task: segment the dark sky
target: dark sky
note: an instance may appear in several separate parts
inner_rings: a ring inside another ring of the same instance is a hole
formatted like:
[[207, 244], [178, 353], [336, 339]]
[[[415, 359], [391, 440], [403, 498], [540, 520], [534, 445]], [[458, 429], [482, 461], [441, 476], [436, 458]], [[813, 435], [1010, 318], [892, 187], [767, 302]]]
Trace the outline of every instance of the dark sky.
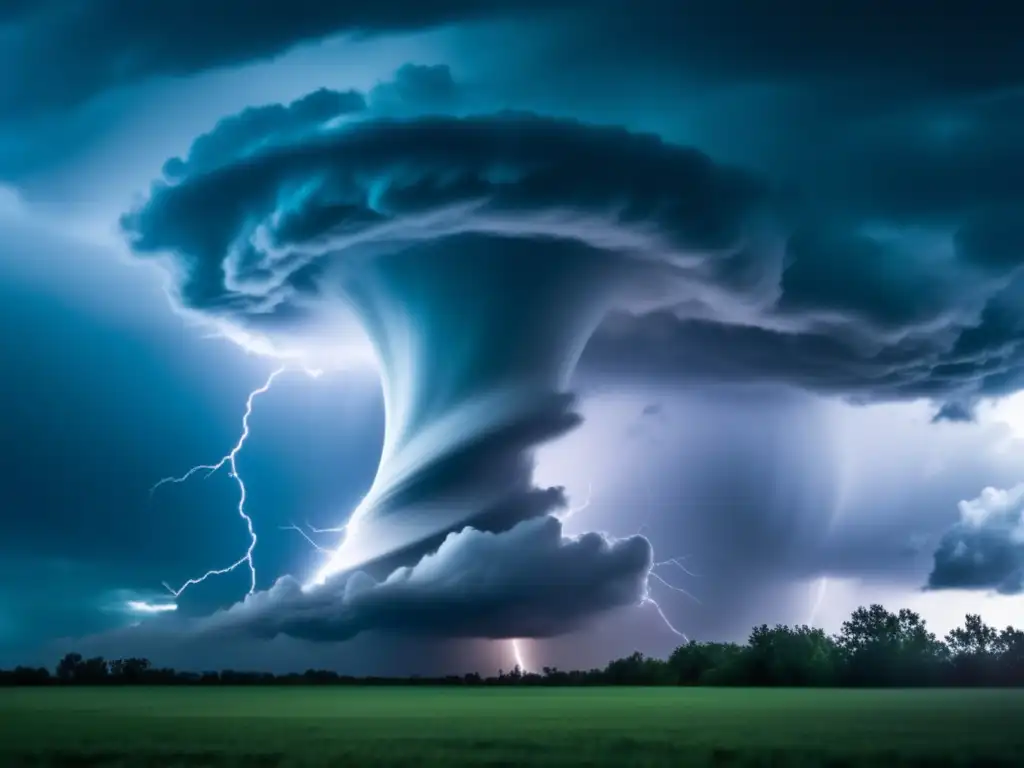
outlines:
[[[1019, 614], [1024, 583], [1024, 395], [1024, 156], [1024, 18], [1005, 2], [710, 0], [263, 2], [0, 2], [0, 117], [0, 407], [0, 514], [0, 664], [52, 660], [65, 648], [148, 655], [183, 666], [330, 667], [373, 672], [509, 667], [515, 637], [528, 665], [585, 666], [634, 649], [663, 654], [680, 638], [742, 638], [754, 622], [815, 622], [834, 629], [847, 611], [869, 599], [918, 609], [941, 631], [972, 610], [1002, 624]], [[238, 440], [247, 396], [281, 365], [289, 368], [256, 400], [238, 465], [256, 535], [254, 595], [247, 564], [173, 596], [164, 589], [236, 562], [250, 544], [228, 471], [149, 492], [155, 481], [222, 458]], [[340, 526], [357, 510], [348, 534], [311, 531]], [[140, 605], [177, 607], [155, 616]]]

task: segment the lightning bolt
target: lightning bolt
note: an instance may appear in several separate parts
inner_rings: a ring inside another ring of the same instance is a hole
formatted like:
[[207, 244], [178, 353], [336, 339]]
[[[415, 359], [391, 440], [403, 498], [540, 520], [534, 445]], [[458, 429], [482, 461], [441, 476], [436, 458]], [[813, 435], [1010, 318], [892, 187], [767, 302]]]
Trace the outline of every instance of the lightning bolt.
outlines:
[[520, 639], [512, 639], [510, 642], [514, 659], [517, 666], [522, 673], [528, 673], [529, 671], [525, 664], [519, 643]]
[[147, 601], [137, 600], [128, 600], [125, 606], [131, 611], [139, 613], [151, 614], [177, 611], [177, 606], [172, 603], [152, 603]]
[[346, 533], [348, 529], [348, 524], [335, 527], [323, 528], [318, 528], [311, 525], [307, 522], [304, 529], [294, 523], [286, 526], [279, 526], [280, 530], [284, 530], [297, 532], [303, 538], [318, 552], [328, 555], [333, 555], [336, 550], [324, 547], [315, 541], [310, 534], [342, 533]]
[[[587, 495], [583, 502], [577, 506], [570, 507], [560, 514], [555, 514], [556, 518], [563, 523], [575, 515], [586, 510], [590, 506], [593, 490], [592, 483], [588, 483]], [[510, 644], [515, 665], [524, 673], [530, 672], [526, 665], [520, 644], [520, 639], [511, 639]]]
[[[245, 565], [250, 572], [250, 586], [248, 594], [255, 593], [257, 576], [253, 556], [258, 540], [252, 519], [246, 511], [247, 489], [237, 467], [237, 458], [250, 434], [250, 420], [257, 397], [269, 391], [275, 379], [289, 369], [281, 366], [270, 374], [263, 385], [250, 392], [246, 400], [240, 436], [232, 449], [215, 463], [194, 466], [181, 476], [163, 478], [149, 489], [151, 495], [164, 485], [184, 483], [198, 473], [205, 472], [204, 478], [207, 478], [225, 467], [229, 468], [229, 475], [235, 482], [238, 488], [239, 496], [236, 510], [239, 517], [244, 521], [249, 538], [249, 543], [245, 552], [240, 558], [224, 568], [212, 569], [198, 577], [189, 579], [176, 589], [164, 581], [164, 585], [176, 599], [188, 588], [199, 584], [212, 577], [227, 574]], [[313, 369], [303, 369], [308, 376], [315, 378], [321, 375], [321, 371]]]

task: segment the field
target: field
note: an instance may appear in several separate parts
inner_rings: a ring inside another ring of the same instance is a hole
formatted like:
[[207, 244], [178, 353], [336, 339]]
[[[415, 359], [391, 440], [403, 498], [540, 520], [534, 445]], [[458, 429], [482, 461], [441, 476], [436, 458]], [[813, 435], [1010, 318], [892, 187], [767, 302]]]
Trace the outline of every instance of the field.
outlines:
[[593, 765], [597, 766], [654, 765], [893, 766], [1020, 765], [1024, 749], [1024, 690], [908, 690], [868, 691], [732, 689], [526, 689], [336, 688], [134, 688], [0, 689], [0, 766], [310, 766], [328, 766]]

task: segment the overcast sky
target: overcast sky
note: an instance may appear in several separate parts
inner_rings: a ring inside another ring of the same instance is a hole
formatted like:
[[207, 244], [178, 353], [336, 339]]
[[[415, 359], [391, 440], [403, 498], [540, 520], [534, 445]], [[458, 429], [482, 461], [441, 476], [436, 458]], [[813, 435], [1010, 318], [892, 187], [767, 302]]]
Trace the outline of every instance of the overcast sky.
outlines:
[[[269, 4], [47, 0], [0, 3], [0, 128], [0, 408], [0, 516], [0, 665], [53, 662], [64, 649], [147, 656], [184, 667], [335, 668], [362, 673], [491, 670], [512, 665], [514, 637], [528, 666], [591, 666], [636, 649], [663, 655], [686, 637], [742, 640], [755, 622], [812, 623], [833, 631], [855, 606], [872, 602], [916, 609], [941, 634], [975, 611], [997, 625], [1018, 622], [1024, 597], [1024, 246], [1024, 21], [1006, 2], [833, 2], [811, 9], [790, 0], [404, 1]], [[251, 543], [229, 471], [149, 490], [160, 479], [219, 461], [239, 440], [248, 395], [281, 366], [287, 367], [253, 403], [248, 440], [236, 458], [257, 540], [249, 562], [172, 596], [166, 589], [239, 561]], [[356, 510], [351, 533], [313, 531], [342, 526]]]

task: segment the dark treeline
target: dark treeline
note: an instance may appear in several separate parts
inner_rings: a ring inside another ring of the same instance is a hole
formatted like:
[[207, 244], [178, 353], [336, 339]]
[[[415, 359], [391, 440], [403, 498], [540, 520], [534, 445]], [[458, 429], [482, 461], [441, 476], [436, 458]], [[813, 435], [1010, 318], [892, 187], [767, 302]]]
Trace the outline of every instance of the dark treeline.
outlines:
[[842, 686], [898, 687], [921, 686], [1024, 686], [1024, 631], [1009, 627], [1000, 631], [985, 624], [978, 615], [968, 615], [964, 623], [941, 640], [929, 631], [919, 615], [906, 609], [893, 614], [879, 605], [857, 609], [834, 637], [812, 627], [762, 626], [754, 628], [745, 644], [690, 642], [677, 648], [665, 661], [636, 653], [609, 663], [605, 668], [579, 672], [545, 668], [540, 672], [525, 672], [517, 668], [490, 678], [475, 673], [439, 678], [356, 678], [318, 669], [283, 675], [228, 670], [194, 673], [154, 667], [143, 658], [110, 660], [67, 654], [54, 669], [20, 667], [0, 673], [0, 685], [492, 685], [584, 686], [591, 685]]

